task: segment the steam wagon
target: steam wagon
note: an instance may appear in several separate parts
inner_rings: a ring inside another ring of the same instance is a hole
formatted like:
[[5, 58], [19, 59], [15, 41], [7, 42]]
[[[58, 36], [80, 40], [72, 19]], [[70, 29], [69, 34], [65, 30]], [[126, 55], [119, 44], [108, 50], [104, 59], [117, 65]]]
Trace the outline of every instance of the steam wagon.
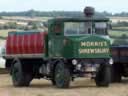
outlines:
[[30, 82], [35, 78], [39, 78], [37, 79], [43, 78], [51, 81], [53, 85], [54, 85], [59, 88], [68, 88], [70, 84], [71, 81], [78, 77], [89, 77], [95, 80], [97, 86], [109, 86], [111, 75], [111, 67], [110, 67], [113, 62], [111, 58], [110, 49], [110, 40], [107, 33], [108, 23], [109, 20], [106, 18], [96, 18], [92, 16], [90, 17], [89, 13], [87, 9], [87, 13], [88, 13], [86, 18], [55, 18], [48, 21], [48, 32], [37, 32], [33, 31], [33, 32], [29, 31], [25, 32], [9, 32], [6, 43], [6, 52], [4, 56], [3, 56], [6, 60], [6, 68], [11, 71], [10, 72], [12, 79], [13, 85], [16, 86], [29, 86]]

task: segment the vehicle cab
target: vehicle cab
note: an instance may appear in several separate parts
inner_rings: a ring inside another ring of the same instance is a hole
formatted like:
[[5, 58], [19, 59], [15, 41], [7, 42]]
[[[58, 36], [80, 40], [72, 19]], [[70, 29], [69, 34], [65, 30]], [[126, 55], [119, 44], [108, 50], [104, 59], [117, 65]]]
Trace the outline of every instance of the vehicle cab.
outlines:
[[110, 21], [106, 18], [101, 19], [97, 18], [82, 18], [84, 19], [78, 18], [56, 18], [58, 19], [53, 19], [49, 21], [49, 30], [48, 34], [49, 41], [48, 43], [49, 47], [49, 51], [48, 55], [51, 57], [55, 57], [72, 58], [110, 58], [109, 48], [110, 44], [110, 41], [108, 35], [108, 21]]
[[91, 78], [95, 78], [96, 84], [99, 86], [108, 86], [110, 81], [110, 67], [107, 67], [113, 63], [113, 60], [111, 59], [110, 48], [110, 40], [108, 34], [108, 23], [109, 19], [105, 18], [96, 18], [92, 17], [90, 18], [56, 18], [48, 21], [49, 26], [48, 35], [48, 57], [52, 58], [53, 59], [64, 60], [65, 63], [66, 61], [66, 65], [70, 66], [70, 67], [72, 70], [73, 77], [80, 77], [91, 76]]

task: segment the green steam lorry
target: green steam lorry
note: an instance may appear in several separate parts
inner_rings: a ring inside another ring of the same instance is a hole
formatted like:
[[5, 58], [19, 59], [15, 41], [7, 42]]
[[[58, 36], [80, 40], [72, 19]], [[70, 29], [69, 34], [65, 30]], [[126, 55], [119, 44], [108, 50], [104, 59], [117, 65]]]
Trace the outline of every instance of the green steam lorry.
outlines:
[[[110, 81], [111, 77], [111, 67], [110, 67], [113, 62], [111, 58], [110, 49], [110, 40], [107, 33], [108, 25], [108, 21], [110, 21], [106, 18], [101, 18], [87, 17], [85, 18], [55, 18], [48, 21], [48, 32], [34, 32], [36, 31], [30, 32], [9, 32], [6, 43], [6, 51], [4, 56], [3, 56], [6, 60], [6, 68], [10, 70], [10, 73], [12, 77], [12, 81], [14, 86], [28, 86], [32, 80], [32, 79], [37, 78], [44, 78], [50, 80], [51, 80], [52, 84], [58, 87], [59, 88], [68, 88], [70, 84], [71, 81], [78, 77], [89, 77], [95, 80], [97, 86], [109, 86]], [[89, 16], [88, 14], [85, 15]]]

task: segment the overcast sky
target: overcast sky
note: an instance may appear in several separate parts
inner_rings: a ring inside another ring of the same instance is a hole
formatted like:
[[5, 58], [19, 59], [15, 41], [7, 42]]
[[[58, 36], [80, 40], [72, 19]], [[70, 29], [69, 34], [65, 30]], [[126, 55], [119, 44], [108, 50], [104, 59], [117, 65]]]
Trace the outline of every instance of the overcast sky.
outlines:
[[0, 12], [3, 11], [24, 11], [32, 9], [42, 11], [54, 11], [52, 10], [61, 11], [59, 10], [64, 11], [82, 11], [85, 6], [91, 6], [95, 7], [96, 11], [102, 12], [100, 11], [106, 11], [110, 12], [117, 13], [124, 11], [128, 12], [128, 0], [0, 0]]

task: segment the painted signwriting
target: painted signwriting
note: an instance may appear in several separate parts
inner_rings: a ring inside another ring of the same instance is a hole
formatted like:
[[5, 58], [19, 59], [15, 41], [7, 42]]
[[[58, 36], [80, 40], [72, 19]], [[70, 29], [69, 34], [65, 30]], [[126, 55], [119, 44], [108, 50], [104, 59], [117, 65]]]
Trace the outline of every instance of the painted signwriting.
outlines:
[[100, 42], [91, 42], [87, 41], [89, 42], [81, 42], [81, 47], [88, 47], [95, 46], [99, 46], [104, 47], [102, 46], [107, 46], [107, 42], [106, 41]]
[[[99, 53], [100, 54], [109, 53], [109, 48], [89, 48], [83, 49], [85, 48], [80, 48], [79, 51], [80, 54], [98, 54]], [[100, 47], [104, 47], [108, 46], [106, 41], [98, 42], [91, 42], [87, 41], [89, 42], [81, 42], [81, 47], [96, 47], [96, 46]]]

